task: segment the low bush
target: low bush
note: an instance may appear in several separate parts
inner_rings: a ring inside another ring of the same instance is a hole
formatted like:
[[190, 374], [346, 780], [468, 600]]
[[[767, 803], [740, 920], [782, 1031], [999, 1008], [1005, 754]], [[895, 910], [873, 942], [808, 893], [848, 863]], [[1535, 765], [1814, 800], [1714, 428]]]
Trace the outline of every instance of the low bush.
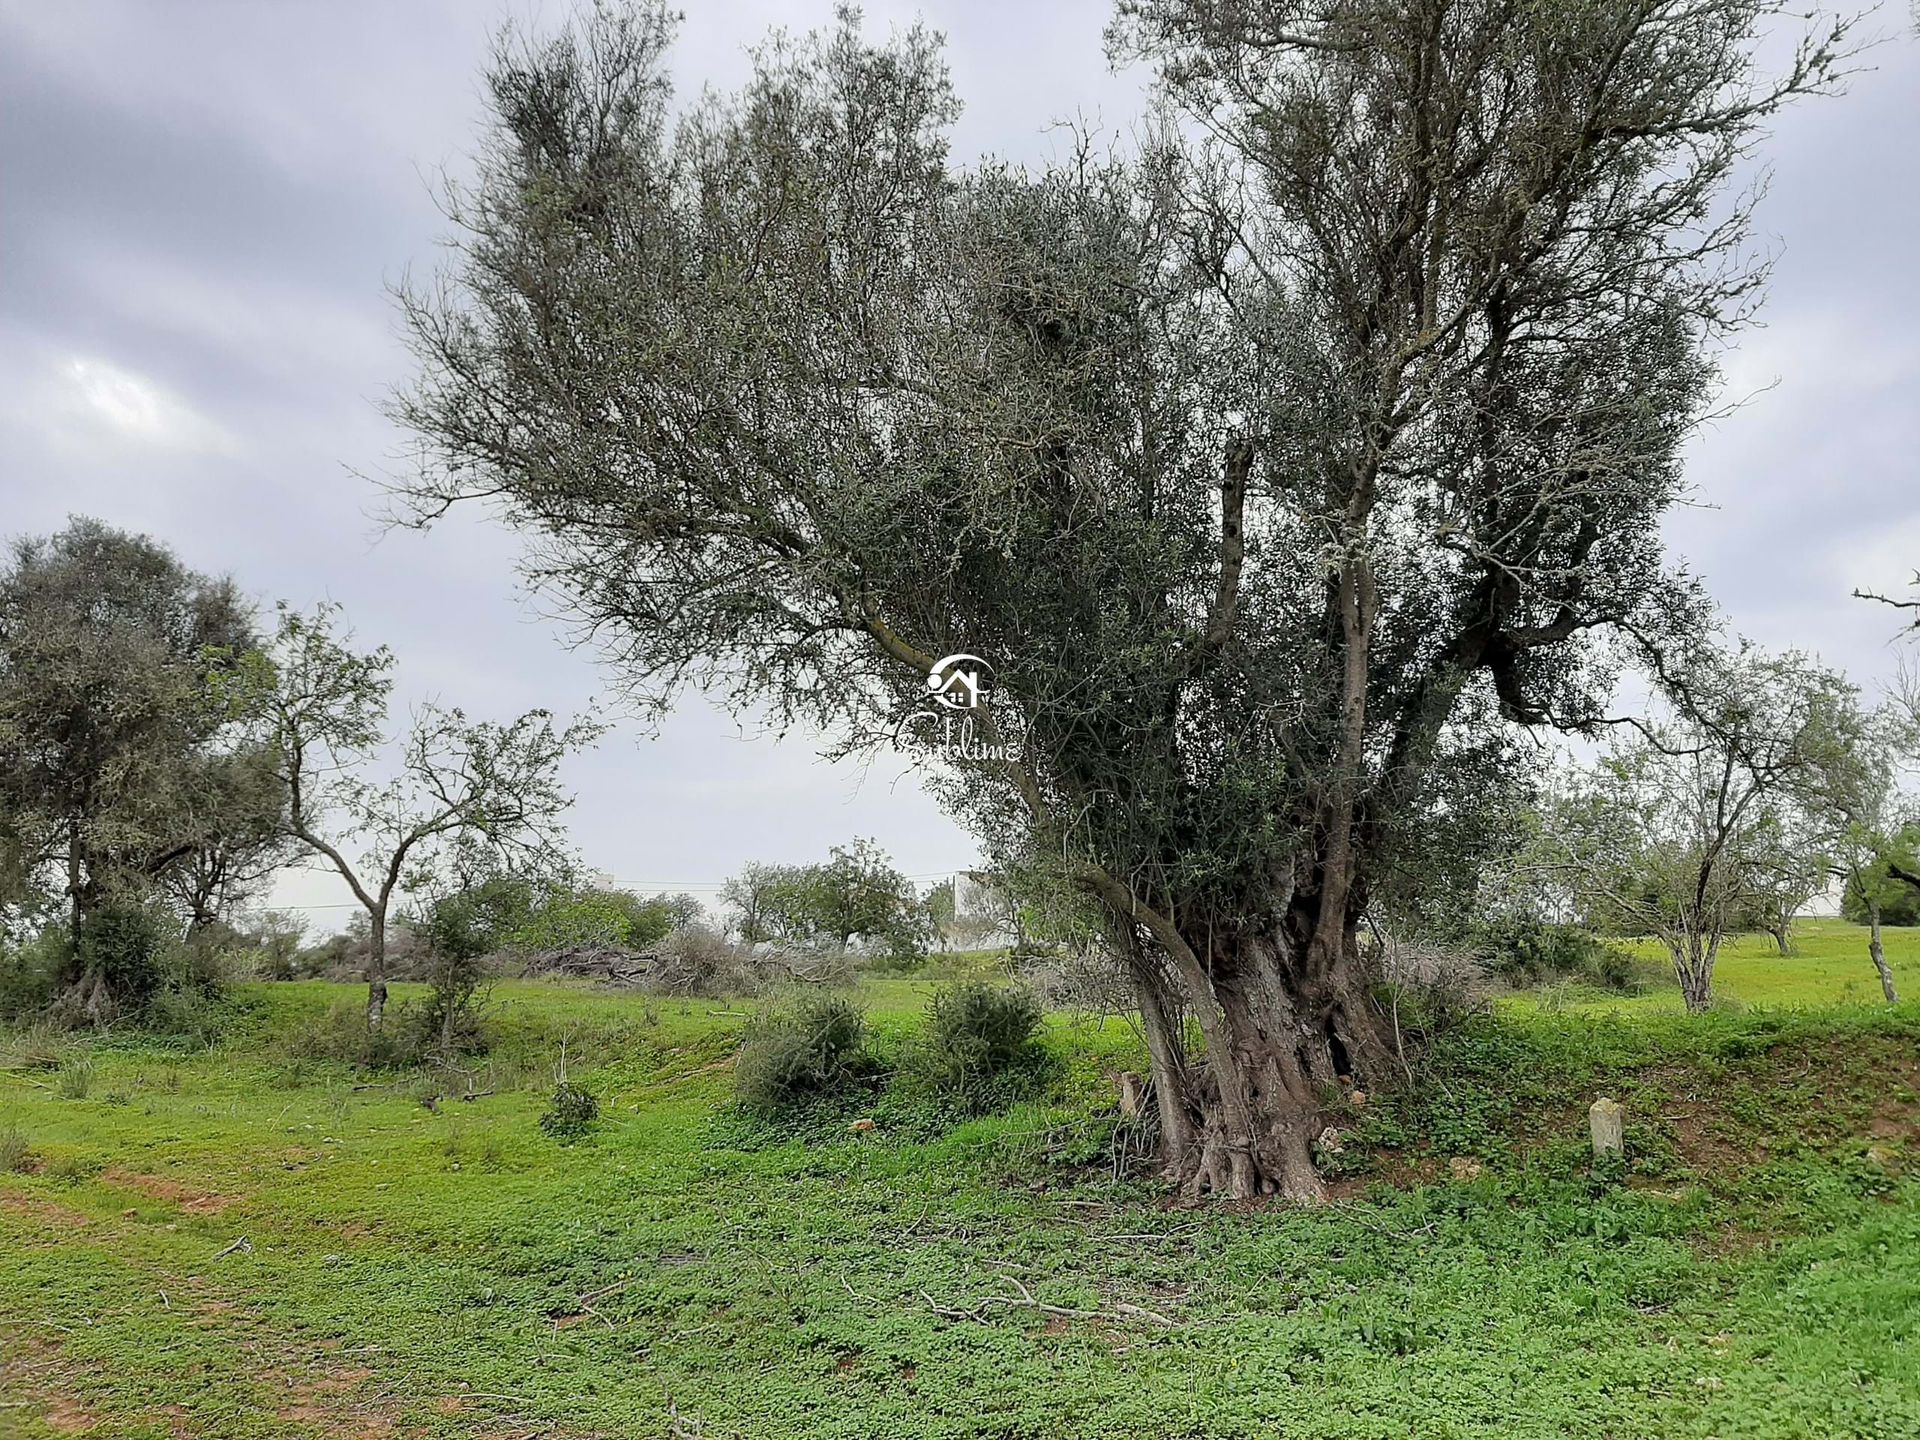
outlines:
[[57, 1072], [56, 1089], [61, 1098], [73, 1100], [85, 1099], [90, 1094], [94, 1073], [91, 1060], [83, 1056], [68, 1059]]
[[1602, 945], [1592, 959], [1589, 973], [1594, 982], [1604, 988], [1624, 994], [1636, 993], [1643, 988], [1635, 958], [1628, 952], [1616, 946]]
[[908, 1086], [935, 1093], [957, 1104], [962, 1111], [976, 1114], [1030, 1094], [1037, 1086], [1047, 1055], [1036, 1039], [1043, 1014], [1038, 1001], [1026, 990], [993, 986], [981, 981], [966, 981], [940, 989], [934, 994], [924, 1032], [902, 1055], [901, 1078]]
[[549, 1136], [564, 1142], [579, 1138], [591, 1130], [599, 1118], [599, 1102], [591, 1092], [566, 1080], [561, 1080], [556, 1087], [548, 1107], [538, 1120], [539, 1128]]
[[277, 1044], [289, 1059], [339, 1062], [364, 1070], [395, 1070], [417, 1065], [423, 1060], [419, 1027], [412, 1024], [405, 1004], [389, 1005], [383, 1024], [378, 1030], [368, 1028], [364, 1002], [356, 999], [336, 1002], [323, 1012], [281, 1032]]
[[1471, 938], [1471, 946], [1488, 972], [1516, 986], [1534, 985], [1546, 980], [1592, 974], [1605, 947], [1593, 933], [1581, 926], [1543, 921], [1525, 917], [1508, 917], [1479, 924]]
[[812, 996], [785, 1007], [762, 1011], [747, 1024], [735, 1066], [736, 1098], [744, 1109], [763, 1116], [775, 1115], [851, 1089], [876, 1068], [865, 1049], [866, 1029], [862, 1013], [849, 999]]
[[227, 1009], [219, 990], [170, 980], [152, 995], [140, 1015], [141, 1027], [156, 1035], [184, 1040], [196, 1045], [210, 1045], [219, 1039], [226, 1029]]
[[68, 960], [70, 948], [65, 926], [51, 926], [23, 944], [0, 946], [0, 1020], [25, 1021], [44, 1014], [56, 991], [61, 973]]
[[483, 990], [488, 978], [478, 955], [457, 950], [432, 952], [424, 976], [430, 988], [422, 1003], [404, 1018], [408, 1033], [403, 1041], [410, 1052], [444, 1061], [486, 1052], [489, 1042], [483, 1021], [485, 1005]]

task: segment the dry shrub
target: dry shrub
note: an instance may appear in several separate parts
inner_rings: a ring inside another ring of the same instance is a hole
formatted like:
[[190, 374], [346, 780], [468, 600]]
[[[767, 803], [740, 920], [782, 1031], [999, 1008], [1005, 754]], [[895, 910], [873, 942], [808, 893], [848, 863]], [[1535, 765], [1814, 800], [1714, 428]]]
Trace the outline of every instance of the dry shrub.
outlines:
[[645, 987], [660, 994], [714, 997], [757, 996], [784, 984], [843, 986], [853, 982], [853, 958], [843, 953], [748, 947], [735, 942], [703, 924], [682, 925], [653, 946]]
[[680, 927], [654, 944], [651, 951], [652, 963], [646, 982], [647, 989], [669, 995], [739, 996], [760, 994], [770, 983], [768, 967], [760, 956], [704, 925], [691, 924]]
[[1396, 1033], [1429, 1038], [1459, 1025], [1490, 1008], [1493, 985], [1479, 956], [1467, 950], [1424, 942], [1388, 940], [1372, 956]]

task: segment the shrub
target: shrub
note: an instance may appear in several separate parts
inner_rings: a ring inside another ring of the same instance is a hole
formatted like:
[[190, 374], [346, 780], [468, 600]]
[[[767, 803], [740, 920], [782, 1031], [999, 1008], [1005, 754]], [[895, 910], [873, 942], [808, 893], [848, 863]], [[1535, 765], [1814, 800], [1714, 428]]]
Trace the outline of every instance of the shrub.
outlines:
[[36, 937], [21, 945], [0, 947], [0, 1019], [23, 1020], [43, 1014], [53, 999], [61, 973], [70, 959], [70, 946], [65, 928], [56, 924], [44, 930]]
[[591, 1092], [566, 1080], [561, 1080], [556, 1087], [548, 1108], [537, 1121], [543, 1133], [563, 1142], [578, 1138], [588, 1132], [599, 1119], [599, 1103]]
[[477, 953], [435, 952], [431, 957], [425, 975], [430, 988], [422, 1005], [407, 1018], [411, 1051], [446, 1061], [457, 1056], [485, 1053], [489, 1043], [483, 1027], [481, 987], [487, 979]]
[[1634, 956], [1616, 946], [1602, 945], [1592, 959], [1591, 974], [1594, 981], [1604, 988], [1624, 993], [1635, 993], [1641, 988]]
[[219, 1039], [225, 1028], [226, 1009], [216, 988], [186, 984], [170, 980], [150, 997], [140, 1016], [142, 1027], [158, 1035], [181, 1038], [198, 1045], [210, 1045]]
[[776, 1114], [850, 1089], [874, 1068], [863, 1046], [866, 1036], [864, 1017], [853, 1003], [842, 998], [814, 997], [788, 1007], [763, 1011], [748, 1023], [735, 1065], [736, 1098], [745, 1109], [763, 1115]]
[[1604, 947], [1590, 931], [1577, 925], [1547, 922], [1525, 917], [1508, 917], [1479, 924], [1472, 937], [1473, 947], [1487, 971], [1519, 987], [1545, 980], [1594, 972]]
[[925, 1032], [903, 1057], [902, 1072], [907, 1080], [960, 1103], [963, 1110], [989, 1109], [1032, 1088], [1046, 1055], [1035, 1039], [1043, 1015], [1037, 1001], [1026, 990], [998, 987], [979, 981], [969, 981], [942, 988], [933, 996]]
[[1458, 1029], [1489, 1009], [1489, 979], [1483, 956], [1449, 946], [1395, 943], [1376, 957], [1380, 981], [1378, 1001], [1391, 1020], [1391, 1027], [1403, 1044], [1409, 1039], [1425, 1045], [1439, 1036]]
[[410, 1021], [405, 1004], [390, 1005], [383, 1026], [376, 1031], [367, 1027], [364, 1003], [356, 1000], [342, 1000], [330, 1006], [321, 1016], [304, 1019], [281, 1035], [278, 1044], [290, 1059], [333, 1061], [368, 1070], [393, 1070], [420, 1064], [419, 1031]]
[[155, 910], [126, 900], [107, 903], [88, 915], [75, 936], [64, 977], [74, 983], [68, 992], [76, 1018], [104, 1022], [119, 1012], [144, 1006], [166, 979], [166, 953], [169, 947], [168, 920]]
[[666, 994], [710, 996], [753, 996], [766, 990], [776, 967], [770, 957], [735, 943], [703, 924], [687, 924], [671, 932], [652, 947], [653, 965], [647, 977], [647, 988]]

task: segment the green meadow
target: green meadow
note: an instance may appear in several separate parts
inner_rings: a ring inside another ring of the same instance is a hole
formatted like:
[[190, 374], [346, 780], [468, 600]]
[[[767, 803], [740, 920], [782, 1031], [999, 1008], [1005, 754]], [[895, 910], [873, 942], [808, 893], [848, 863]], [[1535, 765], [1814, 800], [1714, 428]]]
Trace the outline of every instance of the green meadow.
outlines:
[[[1792, 957], [1743, 939], [1721, 957], [1721, 1009], [1688, 1018], [1669, 988], [1626, 998], [1560, 988], [1509, 998], [1410, 1065], [1405, 1085], [1347, 1108], [1336, 1203], [1320, 1210], [1176, 1204], [1144, 1169], [1134, 1128], [1115, 1112], [1113, 1073], [1145, 1065], [1139, 1038], [1123, 1019], [1052, 1014], [1053, 1076], [1043, 1101], [956, 1125], [877, 1094], [794, 1129], [772, 1129], [730, 1108], [730, 1058], [750, 1004], [675, 1000], [524, 981], [494, 988], [492, 1051], [461, 1072], [366, 1074], [313, 1054], [353, 987], [305, 983], [243, 985], [213, 1043], [18, 1034], [0, 1050], [0, 1435], [27, 1437], [1131, 1437], [1719, 1437], [1920, 1436], [1920, 1005], [1884, 1006], [1855, 927], [1809, 921]], [[883, 1054], [913, 1032], [940, 973], [860, 987]], [[570, 1144], [538, 1127], [564, 1051], [566, 1074], [601, 1099], [599, 1125]], [[1603, 1092], [1627, 1105], [1626, 1162], [1594, 1162], [1584, 1111]], [[1903, 986], [1920, 996], [1920, 933], [1891, 931], [1888, 947]]]

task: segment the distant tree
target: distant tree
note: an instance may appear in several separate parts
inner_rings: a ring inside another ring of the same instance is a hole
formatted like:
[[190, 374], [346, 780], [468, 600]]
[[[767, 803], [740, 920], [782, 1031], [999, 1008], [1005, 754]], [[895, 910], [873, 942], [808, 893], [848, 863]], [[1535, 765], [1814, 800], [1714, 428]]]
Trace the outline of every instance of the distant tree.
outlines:
[[84, 518], [54, 536], [17, 540], [0, 575], [0, 855], [17, 891], [48, 890], [62, 897], [76, 946], [96, 909], [119, 897], [137, 907], [164, 886], [191, 919], [202, 923], [272, 868], [278, 854], [259, 829], [272, 806], [258, 783], [257, 757], [238, 749], [239, 719], [221, 682], [256, 645], [252, 613], [232, 583], [188, 570], [166, 547]]
[[245, 939], [259, 957], [259, 975], [268, 980], [292, 980], [300, 974], [302, 945], [308, 927], [304, 917], [284, 910], [269, 910], [257, 917]]
[[535, 710], [504, 726], [468, 720], [462, 711], [429, 704], [418, 707], [399, 742], [391, 779], [371, 779], [389, 739], [386, 729], [393, 659], [386, 647], [358, 654], [338, 630], [338, 608], [324, 605], [307, 616], [282, 606], [271, 658], [248, 668], [243, 680], [276, 757], [286, 796], [285, 831], [336, 870], [369, 918], [367, 1024], [378, 1028], [385, 1010], [389, 919], [397, 894], [420, 885], [462, 843], [483, 843], [497, 854], [537, 870], [562, 851], [561, 818], [570, 803], [556, 773], [563, 757], [596, 739], [602, 727], [581, 720], [557, 731], [548, 712]]
[[[1913, 901], [1920, 898], [1920, 861], [1914, 856], [1920, 828], [1908, 821], [1898, 782], [1900, 767], [1912, 756], [1917, 728], [1913, 717], [1895, 703], [1868, 710], [1852, 695], [1832, 709], [1829, 740], [1801, 787], [1810, 812], [1824, 825], [1822, 840], [1830, 874], [1842, 882], [1842, 915], [1868, 927], [1868, 951], [1887, 1002], [1897, 1002], [1897, 989], [1884, 952], [1881, 926], [1913, 911]], [[1903, 873], [1916, 876], [1913, 884], [1902, 882]]]
[[184, 773], [175, 798], [175, 822], [183, 841], [158, 878], [159, 889], [186, 921], [189, 937], [223, 921], [232, 921], [241, 909], [259, 898], [278, 872], [300, 852], [287, 833], [284, 814], [285, 796], [273, 752], [257, 744], [197, 760]]
[[1655, 936], [1666, 946], [1688, 1010], [1705, 1010], [1711, 1003], [1713, 974], [1721, 942], [1766, 883], [1778, 849], [1768, 809], [1812, 773], [1831, 741], [1830, 714], [1848, 688], [1837, 677], [1797, 655], [1774, 657], [1744, 647], [1735, 655], [1704, 654], [1683, 680], [1684, 702], [1573, 778], [1549, 809], [1541, 856], [1602, 929]]
[[907, 959], [924, 955], [929, 940], [924, 910], [912, 882], [900, 874], [884, 851], [872, 840], [857, 839], [847, 846], [833, 846], [828, 863], [816, 868], [811, 889], [818, 932], [843, 951], [856, 937], [867, 939], [895, 958]]
[[1834, 870], [1818, 815], [1809, 812], [1798, 794], [1789, 792], [1769, 795], [1759, 808], [1759, 816], [1749, 837], [1743, 883], [1745, 895], [1735, 919], [1736, 929], [1758, 929], [1772, 938], [1780, 956], [1792, 954], [1792, 924], [1809, 903], [1827, 888]]
[[1393, 1074], [1394, 1044], [1358, 942], [1372, 894], [1402, 866], [1410, 839], [1483, 786], [1501, 725], [1590, 727], [1602, 717], [1610, 634], [1656, 649], [1698, 625], [1698, 597], [1661, 563], [1661, 515], [1681, 495], [1685, 442], [1713, 401], [1717, 345], [1748, 315], [1761, 273], [1744, 243], [1749, 205], [1722, 192], [1771, 113], [1836, 79], [1846, 27], [1759, 46], [1802, 25], [1787, 0], [1567, 0], [1518, 7], [1439, 0], [1127, 0], [1114, 42], [1154, 65], [1177, 119], [1145, 134], [1136, 159], [1102, 161], [1086, 146], [1038, 172], [954, 163], [947, 136], [959, 108], [935, 39], [919, 27], [870, 46], [849, 10], [829, 33], [763, 46], [741, 93], [670, 106], [665, 6], [597, 7], [573, 35], [501, 54], [487, 78], [495, 117], [473, 190], [454, 196], [456, 274], [404, 302], [424, 374], [397, 410], [424, 442], [404, 514], [420, 524], [474, 498], [529, 535], [528, 569], [604, 641], [640, 701], [662, 703], [685, 682], [822, 727], [848, 749], [887, 744], [946, 654], [990, 659], [993, 702], [974, 739], [927, 774], [996, 860], [1049, 861], [1127, 931], [1142, 1005], [1177, 990], [1205, 1043], [1194, 1068], [1155, 1065], [1168, 1171], [1196, 1191], [1324, 1198], [1312, 1151], [1340, 1077]]
[[723, 886], [721, 902], [729, 908], [736, 934], [743, 943], [769, 942], [798, 947], [821, 945], [844, 951], [855, 939], [863, 939], [900, 958], [923, 955], [932, 935], [927, 910], [911, 881], [899, 873], [883, 850], [870, 840], [857, 839], [847, 846], [832, 847], [828, 862], [805, 865], [750, 864]]
[[687, 895], [644, 897], [627, 890], [590, 885], [582, 887], [554, 886], [540, 897], [522, 923], [505, 937], [508, 945], [527, 952], [585, 948], [644, 948], [700, 917], [700, 904]]
[[757, 862], [750, 862], [722, 885], [719, 902], [727, 914], [728, 928], [741, 943], [751, 945], [774, 938], [769, 915], [769, 900], [782, 882], [784, 867]]
[[922, 902], [930, 934], [943, 950], [951, 943], [957, 914], [954, 878], [950, 877], [930, 887]]
[[1862, 926], [1871, 924], [1876, 911], [1881, 925], [1899, 928], [1920, 927], [1920, 891], [1896, 878], [1891, 867], [1914, 858], [1920, 851], [1920, 834], [1908, 827], [1896, 839], [1896, 846], [1891, 852], [1876, 852], [1857, 878], [1849, 877], [1842, 888], [1841, 917]]
[[447, 893], [436, 897], [426, 906], [420, 929], [434, 953], [460, 959], [472, 959], [503, 950], [528, 923], [540, 901], [535, 882], [525, 875], [508, 873], [470, 880]]

